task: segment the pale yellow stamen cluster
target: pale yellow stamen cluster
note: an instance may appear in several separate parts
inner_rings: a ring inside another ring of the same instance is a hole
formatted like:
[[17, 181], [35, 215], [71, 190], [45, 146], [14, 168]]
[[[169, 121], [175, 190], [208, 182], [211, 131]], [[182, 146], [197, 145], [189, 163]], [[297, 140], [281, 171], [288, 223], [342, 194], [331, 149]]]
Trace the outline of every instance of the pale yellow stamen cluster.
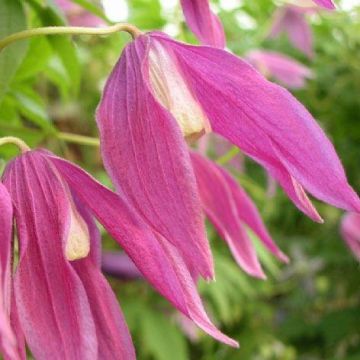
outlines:
[[76, 209], [72, 206], [70, 218], [70, 226], [68, 238], [66, 243], [65, 250], [66, 258], [70, 261], [81, 259], [85, 257], [89, 254], [90, 248], [90, 238], [88, 228], [85, 222]]
[[200, 105], [194, 97], [184, 79], [177, 65], [161, 44], [154, 42], [149, 54], [149, 59], [150, 81], [154, 95], [161, 105], [169, 111], [173, 115], [181, 129], [185, 138], [195, 138], [200, 136], [205, 132], [210, 132], [211, 128], [208, 120]]

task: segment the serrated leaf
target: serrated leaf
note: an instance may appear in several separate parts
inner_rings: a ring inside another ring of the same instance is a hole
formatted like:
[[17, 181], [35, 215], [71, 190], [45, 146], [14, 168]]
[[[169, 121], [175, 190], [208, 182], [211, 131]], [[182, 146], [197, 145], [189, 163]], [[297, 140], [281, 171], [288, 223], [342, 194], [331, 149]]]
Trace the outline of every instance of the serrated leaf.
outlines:
[[[0, 103], [9, 87], [11, 81], [26, 52], [27, 45], [27, 41], [20, 41], [10, 45], [0, 52]], [[0, 0], [0, 38], [4, 38], [8, 35], [18, 32], [26, 28], [26, 20], [21, 2], [18, 0]]]

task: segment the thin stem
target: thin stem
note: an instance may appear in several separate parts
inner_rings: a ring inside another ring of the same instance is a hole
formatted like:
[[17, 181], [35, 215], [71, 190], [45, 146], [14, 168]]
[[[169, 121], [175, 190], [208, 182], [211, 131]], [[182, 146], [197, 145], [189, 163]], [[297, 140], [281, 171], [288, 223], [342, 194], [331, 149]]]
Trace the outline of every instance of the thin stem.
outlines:
[[73, 143], [84, 145], [99, 147], [100, 143], [99, 139], [91, 137], [80, 135], [70, 133], [62, 132], [58, 132], [57, 134], [56, 132], [56, 137], [61, 140], [68, 142]]
[[9, 45], [17, 41], [31, 38], [36, 36], [47, 35], [60, 35], [64, 34], [81, 35], [103, 35], [112, 34], [120, 31], [124, 31], [129, 33], [132, 37], [134, 39], [142, 34], [142, 33], [138, 28], [133, 25], [125, 23], [121, 23], [106, 27], [101, 28], [93, 27], [78, 27], [56, 26], [45, 27], [29, 29], [12, 34], [0, 40], [0, 51]]
[[8, 137], [4, 137], [0, 138], [0, 146], [7, 144], [11, 144], [15, 145], [20, 149], [21, 153], [24, 153], [31, 150], [29, 146], [22, 140], [16, 137], [10, 136], [6, 136]]
[[220, 164], [221, 165], [223, 165], [227, 163], [235, 157], [240, 151], [237, 147], [234, 146], [226, 153], [222, 156], [218, 158], [216, 162]]

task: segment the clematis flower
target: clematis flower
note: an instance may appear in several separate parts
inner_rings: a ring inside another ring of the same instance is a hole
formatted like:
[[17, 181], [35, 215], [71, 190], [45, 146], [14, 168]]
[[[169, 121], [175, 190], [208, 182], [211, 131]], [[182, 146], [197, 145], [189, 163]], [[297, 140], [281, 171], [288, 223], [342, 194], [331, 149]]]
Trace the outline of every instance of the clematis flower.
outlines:
[[121, 279], [134, 279], [142, 277], [141, 273], [130, 258], [126, 254], [122, 252], [116, 251], [104, 251], [101, 258], [102, 270], [105, 274]]
[[254, 247], [246, 231], [246, 226], [252, 230], [259, 238], [265, 247], [279, 259], [285, 263], [289, 260], [274, 243], [261, 219], [260, 215], [255, 205], [246, 193], [232, 176], [224, 169], [199, 154], [192, 152], [191, 157], [196, 176], [199, 191], [203, 208], [207, 216], [217, 229], [222, 238], [226, 241], [234, 257], [238, 264], [244, 271], [253, 276], [260, 278], [265, 278]]
[[297, 89], [304, 87], [306, 79], [312, 77], [312, 73], [310, 69], [293, 59], [277, 52], [258, 50], [253, 50], [246, 55], [246, 59], [264, 75], [265, 77], [273, 79], [277, 81], [288, 88]]
[[316, 221], [323, 221], [306, 194], [306, 190], [316, 197], [335, 206], [351, 211], [360, 211], [360, 200], [348, 183], [342, 165], [331, 143], [308, 111], [285, 89], [268, 81], [249, 64], [223, 50], [209, 47], [192, 46], [177, 42], [161, 33], [151, 33], [140, 36], [127, 46], [108, 79], [97, 113], [104, 164], [114, 183], [118, 193], [132, 204], [152, 228], [159, 233], [177, 248], [194, 276], [208, 275], [206, 264], [199, 259], [194, 262], [194, 254], [201, 254], [200, 247], [194, 250], [194, 244], [203, 244], [204, 234], [203, 220], [201, 214], [201, 201], [192, 164], [185, 139], [194, 139], [211, 130], [227, 139], [260, 164], [276, 179], [299, 209]]
[[269, 38], [275, 38], [283, 33], [287, 34], [293, 46], [302, 52], [310, 58], [313, 58], [313, 37], [311, 28], [306, 19], [306, 14], [315, 10], [291, 5], [287, 5], [280, 8], [274, 13], [272, 25], [269, 34]]
[[360, 214], [354, 213], [346, 213], [343, 217], [341, 224], [341, 233], [344, 240], [355, 257], [360, 261]]
[[181, 0], [182, 9], [187, 23], [191, 30], [198, 38], [202, 44], [223, 48], [225, 47], [225, 36], [223, 27], [219, 18], [211, 11], [210, 7], [209, 0]]
[[84, 8], [70, 0], [54, 0], [56, 5], [62, 10], [70, 25], [75, 26], [95, 27], [99, 27], [105, 25], [105, 22], [100, 18], [84, 9]]
[[[176, 247], [166, 241], [162, 235], [152, 230], [138, 215], [127, 202], [97, 182], [78, 167], [43, 150], [34, 150], [26, 152], [8, 164], [4, 173], [3, 182], [11, 197], [14, 207], [20, 251], [19, 260], [13, 282], [16, 310], [14, 317], [19, 319], [18, 331], [14, 329], [20, 348], [25, 349], [20, 334], [24, 334], [25, 340], [36, 359], [58, 358], [63, 359], [83, 358], [90, 359], [112, 358], [114, 354], [128, 360], [136, 357], [127, 328], [115, 297], [101, 272], [101, 261], [99, 235], [93, 221], [94, 215], [128, 254], [146, 279], [181, 312], [214, 337], [233, 346], [237, 346], [236, 342], [222, 334], [210, 321], [206, 314], [196, 289], [195, 282]], [[4, 246], [1, 258], [6, 258]]]
[[[78, 201], [48, 155], [40, 151], [29, 151], [18, 157], [8, 164], [4, 174], [3, 182], [9, 193], [13, 204], [20, 251], [19, 258], [15, 274], [12, 279], [11, 264], [7, 270], [7, 289], [13, 288], [14, 294], [13, 305], [15, 314], [11, 314], [12, 322], [16, 320], [17, 325], [15, 329], [17, 344], [24, 359], [25, 352], [23, 336], [35, 359], [69, 359], [80, 358], [89, 359], [112, 358], [114, 353], [127, 359], [135, 359], [135, 354], [129, 333], [115, 296], [107, 282], [101, 273], [99, 260], [100, 246], [99, 234], [90, 214], [82, 202]], [[1, 258], [9, 257], [10, 240], [8, 247], [1, 248]], [[8, 304], [8, 294], [1, 298]], [[19, 358], [10, 356], [11, 360]]]

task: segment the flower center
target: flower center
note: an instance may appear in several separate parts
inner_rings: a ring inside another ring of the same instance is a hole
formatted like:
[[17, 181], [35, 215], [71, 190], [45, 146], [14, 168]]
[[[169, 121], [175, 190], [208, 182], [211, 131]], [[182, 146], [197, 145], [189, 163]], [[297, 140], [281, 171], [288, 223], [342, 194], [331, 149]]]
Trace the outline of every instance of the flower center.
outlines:
[[211, 132], [210, 124], [203, 110], [191, 92], [176, 62], [162, 45], [154, 41], [149, 54], [150, 83], [152, 87], [154, 96], [159, 103], [171, 113], [179, 125], [184, 137], [192, 139], [197, 138], [206, 132]]

